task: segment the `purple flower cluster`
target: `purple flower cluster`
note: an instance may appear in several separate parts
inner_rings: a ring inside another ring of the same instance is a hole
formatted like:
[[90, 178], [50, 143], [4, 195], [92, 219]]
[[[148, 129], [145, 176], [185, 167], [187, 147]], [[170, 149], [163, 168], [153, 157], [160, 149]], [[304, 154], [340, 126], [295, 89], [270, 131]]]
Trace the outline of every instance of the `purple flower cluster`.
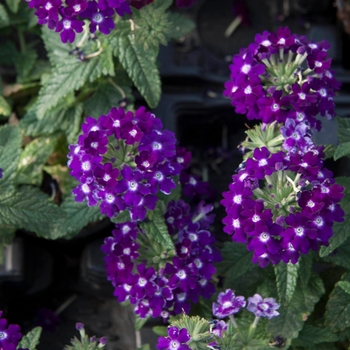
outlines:
[[2, 314], [2, 311], [0, 311], [0, 349], [5, 350], [16, 350], [18, 344], [22, 336], [20, 332], [20, 327], [17, 325], [12, 324], [8, 325], [7, 319], [1, 318]]
[[157, 346], [156, 346], [158, 350], [188, 350], [192, 349], [186, 344], [190, 341], [191, 337], [186, 328], [183, 328], [179, 330], [176, 326], [173, 326], [168, 328], [168, 336], [166, 337], [160, 337], [158, 340]]
[[344, 212], [338, 204], [343, 196], [343, 187], [336, 184], [332, 173], [323, 167], [323, 149], [314, 145], [312, 135], [315, 129], [320, 129], [321, 123], [314, 118], [318, 113], [329, 118], [334, 117], [334, 90], [339, 89], [340, 84], [335, 80], [329, 70], [331, 61], [326, 55], [330, 45], [325, 42], [315, 44], [307, 42], [306, 38], [292, 35], [288, 28], [280, 28], [276, 34], [265, 33], [256, 36], [255, 42], [233, 59], [231, 81], [226, 84], [225, 94], [233, 99], [232, 103], [238, 113], [247, 113], [248, 119], [260, 119], [263, 123], [260, 131], [253, 137], [263, 134], [270, 135], [272, 128], [279, 128], [284, 141], [267, 140], [261, 139], [261, 145], [267, 145], [271, 141], [276, 147], [269, 149], [265, 147], [255, 148], [251, 156], [241, 166], [237, 174], [233, 175], [229, 192], [223, 193], [224, 199], [220, 202], [225, 206], [227, 215], [223, 220], [225, 232], [233, 235], [231, 240], [247, 244], [247, 249], [253, 252], [253, 262], [265, 267], [270, 262], [276, 264], [282, 261], [296, 263], [301, 254], [306, 254], [310, 249], [318, 250], [321, 245], [327, 246], [331, 236], [333, 223], [343, 221]]
[[335, 115], [333, 97], [340, 84], [334, 77], [330, 69], [331, 59], [327, 57], [327, 52], [330, 46], [326, 41], [315, 43], [308, 42], [305, 36], [291, 35], [289, 28], [279, 28], [278, 33], [270, 33], [266, 31], [261, 34], [256, 35], [254, 43], [250, 44], [248, 48], [242, 49], [239, 54], [234, 56], [233, 63], [230, 67], [231, 71], [231, 80], [225, 84], [224, 96], [230, 97], [237, 113], [246, 114], [248, 119], [260, 119], [264, 124], [273, 122], [284, 123], [289, 119], [293, 120], [295, 124], [306, 122], [312, 128], [320, 129], [321, 125], [314, 117], [318, 114], [331, 118]]
[[[322, 150], [316, 148], [303, 155], [297, 154], [289, 154], [282, 151], [272, 154], [264, 147], [260, 149], [255, 149], [253, 158], [248, 159], [244, 168], [232, 177], [233, 181], [230, 185], [228, 192], [223, 193], [224, 199], [220, 202], [225, 206], [227, 215], [223, 220], [225, 226], [224, 231], [232, 236], [233, 241], [247, 244], [247, 249], [253, 252], [253, 262], [265, 267], [269, 262], [276, 264], [282, 261], [296, 263], [301, 253], [306, 254], [310, 249], [317, 250], [320, 245], [328, 245], [328, 241], [332, 234], [332, 228], [333, 222], [342, 222], [344, 213], [339, 204], [343, 194], [343, 187], [336, 184], [331, 172], [323, 168], [322, 155]], [[259, 188], [259, 183], [263, 180], [267, 181], [265, 188]]]
[[105, 254], [107, 276], [115, 288], [114, 294], [120, 303], [128, 299], [135, 307], [135, 312], [143, 318], [149, 316], [167, 319], [170, 314], [174, 315], [184, 312], [188, 312], [190, 308], [190, 301], [197, 302], [200, 296], [208, 298], [215, 292], [215, 286], [210, 282], [212, 275], [216, 272], [213, 263], [221, 260], [219, 252], [214, 248], [215, 238], [208, 230], [213, 218], [208, 213], [213, 207], [201, 204], [192, 214], [188, 205], [180, 200], [169, 204], [165, 219], [176, 249], [176, 256], [164, 260], [157, 271], [153, 266], [149, 267], [139, 248], [146, 233], [140, 231], [136, 223], [130, 223], [118, 224], [113, 232], [113, 236], [106, 239], [102, 248]]
[[97, 0], [99, 1], [91, 0], [26, 0], [30, 8], [35, 9], [35, 14], [38, 18], [39, 25], [47, 25], [49, 29], [59, 32], [63, 43], [74, 41], [76, 33], [83, 32], [84, 19], [90, 20], [90, 33], [94, 33], [98, 30], [104, 34], [108, 34], [114, 29], [115, 25], [112, 17], [116, 13], [120, 16], [131, 13], [131, 9], [127, 0]]
[[134, 113], [114, 108], [106, 115], [102, 115], [98, 120], [88, 117], [82, 126], [83, 134], [79, 136], [78, 143], [70, 146], [69, 160], [68, 164], [72, 174], [80, 183], [73, 191], [77, 201], [87, 200], [89, 207], [100, 203], [100, 208], [102, 213], [112, 217], [125, 210], [130, 212], [131, 220], [145, 220], [147, 210], [154, 210], [157, 200], [156, 193], [161, 192], [167, 195], [177, 187], [173, 177], [179, 175], [185, 164], [184, 158], [176, 150], [176, 140], [173, 133], [162, 129], [162, 122], [142, 106]]

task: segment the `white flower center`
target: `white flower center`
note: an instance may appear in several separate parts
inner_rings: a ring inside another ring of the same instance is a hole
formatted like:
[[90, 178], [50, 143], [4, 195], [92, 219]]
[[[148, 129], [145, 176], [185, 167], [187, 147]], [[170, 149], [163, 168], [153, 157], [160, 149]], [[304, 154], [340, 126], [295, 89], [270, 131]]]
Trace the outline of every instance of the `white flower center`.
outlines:
[[91, 163], [88, 161], [84, 162], [82, 164], [82, 169], [86, 171], [90, 170], [91, 168]]
[[268, 241], [270, 237], [271, 236], [267, 233], [265, 232], [261, 234], [260, 237], [260, 241], [264, 242], [264, 243]]
[[182, 157], [177, 157], [177, 162], [181, 164], [182, 163], [184, 162], [184, 158]]
[[181, 280], [186, 278], [187, 276], [186, 277], [186, 272], [183, 270], [181, 270], [176, 273], [176, 274]]
[[222, 305], [223, 308], [227, 308], [232, 306], [232, 302], [230, 301], [225, 301]]
[[92, 148], [97, 149], [98, 145], [98, 142], [92, 142], [91, 145]]
[[315, 205], [315, 203], [311, 200], [309, 200], [307, 204], [308, 207], [313, 208]]
[[268, 40], [265, 40], [260, 44], [266, 47], [270, 46], [271, 44], [272, 43]]
[[327, 95], [327, 91], [323, 88], [319, 90], [319, 93], [322, 97], [326, 97]]
[[45, 6], [45, 8], [47, 11], [51, 9], [53, 6], [50, 2], [47, 2]]
[[274, 103], [271, 108], [273, 111], [278, 111], [280, 108], [278, 104], [276, 103]]
[[322, 66], [322, 62], [316, 61], [315, 62], [315, 66], [317, 67], [321, 67]]
[[231, 93], [237, 92], [236, 91], [238, 88], [238, 86], [233, 86], [231, 90]]
[[106, 197], [106, 201], [110, 204], [114, 202], [115, 198], [112, 194], [107, 194]]
[[285, 45], [285, 38], [281, 38], [278, 40], [278, 44], [283, 45]]
[[236, 228], [240, 228], [240, 223], [239, 219], [234, 219], [233, 222], [233, 227]]
[[81, 9], [81, 5], [79, 4], [77, 4], [73, 6], [73, 8], [75, 12], [79, 12]]
[[112, 178], [111, 177], [110, 175], [106, 173], [103, 177], [103, 180], [107, 182], [108, 181]]
[[242, 67], [241, 71], [245, 74], [248, 74], [251, 69], [251, 65], [247, 64], [244, 64]]
[[252, 217], [252, 221], [255, 223], [259, 221], [260, 221], [260, 217], [256, 214]]
[[115, 120], [113, 123], [113, 127], [120, 127], [120, 120]]
[[64, 19], [63, 24], [64, 29], [70, 29], [71, 27], [71, 21], [69, 20], [65, 20]]
[[124, 247], [123, 252], [125, 255], [130, 255], [131, 251], [130, 248], [125, 248]]
[[197, 182], [195, 178], [191, 177], [190, 178], [189, 183], [194, 186], [198, 183]]
[[324, 223], [322, 218], [321, 217], [317, 217], [314, 221], [316, 225], [316, 226], [321, 227], [323, 226], [323, 222]]
[[145, 278], [141, 277], [140, 277], [138, 281], [138, 285], [141, 287], [143, 287], [147, 284], [147, 280]]
[[260, 162], [258, 163], [260, 167], [263, 166], [267, 165], [267, 160], [266, 159], [262, 159], [258, 161]]
[[85, 193], [89, 193], [90, 192], [90, 188], [88, 184], [86, 184], [86, 183], [82, 185], [82, 191]]
[[297, 227], [295, 230], [296, 235], [299, 236], [303, 236], [304, 232], [304, 229], [301, 227]]
[[298, 95], [301, 100], [305, 100], [306, 96], [306, 94], [304, 93], [299, 93]]
[[248, 86], [244, 89], [244, 93], [247, 94], [251, 94], [252, 93], [252, 89], [250, 85]]
[[137, 187], [137, 182], [135, 181], [129, 181], [128, 184], [128, 186], [131, 191], [135, 191], [136, 190], [138, 186]]
[[133, 137], [135, 137], [137, 134], [137, 130], [134, 129], [130, 131], [129, 134]]
[[242, 202], [242, 196], [240, 195], [235, 195], [233, 199], [233, 202], [237, 204], [241, 204]]
[[93, 15], [93, 21], [97, 23], [101, 23], [103, 20], [103, 16], [99, 13], [97, 13]]

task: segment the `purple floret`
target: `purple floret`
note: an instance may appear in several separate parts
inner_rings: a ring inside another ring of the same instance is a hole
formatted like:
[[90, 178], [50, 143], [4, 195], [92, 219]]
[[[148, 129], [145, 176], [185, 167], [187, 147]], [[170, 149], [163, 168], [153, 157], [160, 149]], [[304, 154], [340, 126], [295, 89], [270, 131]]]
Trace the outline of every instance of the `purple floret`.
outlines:
[[213, 315], [219, 318], [224, 318], [230, 315], [238, 313], [241, 309], [245, 307], [246, 303], [244, 296], [236, 296], [232, 290], [228, 289], [224, 292], [219, 293], [217, 303], [215, 302], [213, 303], [212, 308]]
[[158, 350], [191, 350], [191, 348], [186, 344], [190, 341], [191, 337], [186, 328], [183, 328], [179, 330], [177, 327], [173, 326], [168, 328], [168, 336], [166, 337], [160, 337], [156, 346]]
[[276, 301], [274, 298], [265, 298], [263, 299], [259, 294], [255, 294], [253, 297], [249, 297], [248, 299], [248, 303], [247, 310], [253, 313], [257, 317], [267, 318], [270, 319], [279, 315], [279, 312], [276, 311], [280, 306]]
[[1, 318], [2, 314], [2, 311], [0, 311], [0, 348], [4, 350], [15, 350], [22, 336], [20, 332], [20, 326], [13, 324], [8, 325], [8, 323], [6, 319], [5, 318]]

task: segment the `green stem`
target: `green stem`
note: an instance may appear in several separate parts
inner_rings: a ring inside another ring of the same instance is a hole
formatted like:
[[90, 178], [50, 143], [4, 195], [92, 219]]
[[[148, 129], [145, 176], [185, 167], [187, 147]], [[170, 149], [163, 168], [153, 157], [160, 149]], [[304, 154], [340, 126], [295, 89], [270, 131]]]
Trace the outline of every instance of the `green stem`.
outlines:
[[249, 328], [248, 336], [247, 341], [248, 345], [250, 341], [252, 339], [253, 339], [256, 329], [257, 325], [259, 321], [260, 317], [256, 316], [252, 324]]
[[17, 29], [17, 30], [19, 42], [20, 48], [21, 53], [25, 53], [26, 51], [26, 45], [24, 35], [22, 30], [19, 26]]

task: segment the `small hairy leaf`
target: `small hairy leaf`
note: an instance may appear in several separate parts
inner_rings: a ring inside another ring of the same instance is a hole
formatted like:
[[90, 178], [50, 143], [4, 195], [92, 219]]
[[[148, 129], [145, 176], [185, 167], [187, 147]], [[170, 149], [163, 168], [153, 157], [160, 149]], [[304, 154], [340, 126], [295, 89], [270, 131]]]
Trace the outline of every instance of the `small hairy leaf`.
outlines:
[[51, 239], [55, 239], [60, 238], [70, 239], [80, 232], [80, 230], [90, 223], [102, 220], [104, 217], [100, 212], [99, 206], [88, 207], [86, 202], [76, 202], [73, 195], [68, 195], [65, 199], [59, 208], [65, 213], [64, 219], [57, 222], [51, 234]]
[[10, 116], [11, 112], [11, 107], [3, 96], [0, 96], [0, 115], [7, 117]]
[[151, 236], [155, 241], [164, 247], [164, 251], [168, 250], [173, 251], [175, 250], [174, 244], [169, 234], [167, 226], [163, 215], [161, 214], [160, 203], [158, 202], [155, 210], [148, 212], [147, 216], [149, 220], [148, 222], [144, 222], [140, 225], [145, 232]]
[[[343, 331], [345, 329], [350, 327], [350, 296], [338, 283], [330, 294], [328, 302], [326, 306], [325, 321], [326, 323], [333, 332]], [[350, 274], [346, 273], [342, 278], [342, 281], [348, 283], [350, 282]]]
[[322, 281], [316, 274], [313, 274], [310, 279], [308, 286], [304, 286], [298, 285], [291, 300], [279, 308], [280, 315], [270, 320], [268, 324], [268, 330], [274, 336], [278, 335], [287, 338], [292, 339], [297, 337], [299, 332], [303, 328], [304, 322], [313, 310], [315, 305], [325, 291]]
[[293, 341], [293, 345], [297, 346], [310, 347], [316, 344], [330, 342], [332, 343], [338, 341], [338, 336], [327, 328], [320, 327], [316, 327], [309, 325], [305, 325], [299, 334], [297, 340]]
[[336, 177], [336, 182], [344, 187], [344, 196], [341, 201], [340, 204], [345, 213], [344, 222], [336, 222], [333, 226], [333, 236], [330, 238], [328, 247], [321, 247], [320, 252], [320, 257], [324, 257], [330, 254], [344, 242], [350, 237], [350, 177]]
[[122, 30], [117, 30], [114, 37], [115, 53], [124, 69], [126, 70], [129, 76], [148, 104], [150, 108], [155, 108], [159, 103], [161, 92], [161, 83], [158, 69], [152, 54], [144, 50], [143, 45], [135, 42], [135, 39], [132, 34], [122, 34]]
[[29, 231], [35, 232], [40, 236], [47, 238], [51, 238], [51, 229], [56, 222], [64, 218], [65, 215], [63, 210], [49, 201], [48, 196], [36, 188], [24, 186], [16, 190], [11, 189], [7, 190], [0, 190], [0, 225], [12, 225], [18, 228], [23, 228]]
[[8, 7], [13, 13], [17, 13], [18, 11], [19, 5], [21, 1], [22, 0], [6, 0], [6, 3]]
[[171, 28], [168, 35], [168, 38], [175, 39], [179, 39], [184, 36], [188, 33], [195, 29], [195, 23], [191, 20], [188, 18], [177, 12], [171, 13], [172, 12], [168, 13], [168, 19], [171, 24]]
[[338, 283], [338, 287], [339, 285], [346, 293], [350, 294], [350, 282], [346, 281], [339, 281]]
[[336, 145], [329, 144], [325, 144], [324, 147], [325, 159], [333, 158], [334, 156], [335, 151], [337, 147]]
[[117, 216], [112, 217], [111, 220], [114, 223], [123, 223], [131, 221], [130, 212], [128, 210], [124, 210], [120, 212], [119, 212]]
[[350, 141], [339, 144], [338, 146], [335, 150], [334, 155], [334, 160], [337, 160], [341, 158], [350, 154]]
[[35, 327], [29, 332], [25, 335], [23, 336], [19, 344], [19, 347], [23, 348], [27, 348], [30, 350], [36, 350], [36, 346], [39, 344], [40, 336], [42, 332], [42, 328], [40, 327]]
[[4, 5], [0, 4], [0, 27], [3, 27], [8, 25], [9, 23], [9, 18], [8, 14]]
[[41, 137], [29, 143], [25, 148], [21, 154], [17, 171], [16, 184], [27, 184], [39, 186], [41, 185], [43, 178], [43, 172], [42, 174], [43, 167], [50, 156], [53, 152], [55, 148], [57, 141], [57, 137]]
[[[16, 171], [21, 151], [22, 137], [19, 128], [15, 126], [7, 125], [0, 127], [0, 165], [3, 170], [3, 176], [0, 181], [0, 187], [7, 187], [8, 183], [12, 181], [16, 175]], [[1, 194], [2, 189], [0, 189]]]
[[298, 275], [299, 264], [294, 264], [296, 265], [290, 263], [286, 264], [282, 262], [274, 266], [276, 278], [276, 282], [278, 294], [281, 302], [283, 304], [289, 303], [292, 298], [296, 288]]
[[151, 317], [140, 318], [139, 315], [135, 315], [135, 330], [140, 330], [144, 325], [150, 318]]
[[37, 59], [38, 56], [36, 51], [34, 50], [28, 50], [24, 53], [19, 53], [19, 54], [15, 56], [14, 63], [16, 68], [17, 74], [17, 83], [21, 83], [26, 82], [27, 79], [30, 75], [35, 66]]
[[160, 336], [168, 336], [167, 327], [165, 326], [156, 326], [152, 327], [153, 332], [157, 335]]
[[342, 143], [350, 141], [350, 122], [349, 118], [344, 118], [336, 117], [336, 120], [338, 128], [338, 136], [341, 144]]
[[219, 273], [225, 277], [224, 282], [224, 288], [234, 288], [234, 281], [238, 278], [256, 267], [251, 261], [252, 257], [252, 253], [247, 251], [245, 246], [234, 242], [226, 242], [221, 252], [223, 260], [216, 265]]

